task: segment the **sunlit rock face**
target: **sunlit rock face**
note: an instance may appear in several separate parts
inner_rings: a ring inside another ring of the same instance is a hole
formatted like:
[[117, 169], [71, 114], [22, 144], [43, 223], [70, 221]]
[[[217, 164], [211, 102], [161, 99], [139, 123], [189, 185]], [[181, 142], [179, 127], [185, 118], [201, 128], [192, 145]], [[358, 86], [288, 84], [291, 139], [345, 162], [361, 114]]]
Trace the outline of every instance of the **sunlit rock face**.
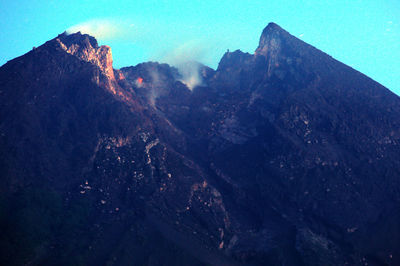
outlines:
[[113, 68], [110, 47], [99, 46], [93, 37], [81, 34], [61, 35], [0, 68], [0, 211], [0, 227], [3, 233], [0, 243], [2, 265], [132, 265], [400, 265], [400, 188], [400, 98], [369, 78], [294, 37], [274, 23], [270, 23], [261, 34], [259, 45], [254, 54], [237, 51], [225, 53], [216, 71], [196, 63], [197, 83], [192, 87], [185, 83], [185, 77], [192, 75], [170, 65], [149, 62], [117, 70]]
[[109, 79], [114, 79], [114, 74], [112, 64], [112, 56], [111, 47], [104, 45], [98, 46], [97, 40], [93, 37], [86, 34], [82, 35], [79, 31], [78, 33], [69, 34], [65, 33], [61, 34], [56, 39], [62, 49], [71, 54], [76, 56], [82, 60], [89, 62], [99, 67]]

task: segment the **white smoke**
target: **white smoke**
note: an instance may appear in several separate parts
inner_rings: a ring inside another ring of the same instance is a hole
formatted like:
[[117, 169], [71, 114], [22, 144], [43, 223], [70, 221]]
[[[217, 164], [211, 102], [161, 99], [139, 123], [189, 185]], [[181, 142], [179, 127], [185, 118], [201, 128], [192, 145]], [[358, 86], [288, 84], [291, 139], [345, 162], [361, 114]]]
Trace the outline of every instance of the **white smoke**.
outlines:
[[201, 74], [201, 65], [197, 62], [201, 61], [205, 54], [205, 49], [201, 42], [193, 40], [187, 42], [180, 46], [165, 54], [162, 60], [171, 65], [177, 67], [182, 77], [180, 81], [186, 85], [191, 91], [197, 86], [203, 85], [203, 80]]
[[[83, 22], [68, 28], [66, 32], [69, 34], [75, 33], [79, 31], [83, 34], [88, 34], [93, 36], [101, 42], [107, 41], [107, 43], [115, 41], [115, 45], [123, 43], [124, 47], [128, 45], [134, 49], [139, 49], [143, 51], [143, 61], [154, 61], [163, 62], [176, 67], [181, 75], [181, 80], [191, 91], [197, 86], [203, 85], [201, 70], [202, 65], [197, 62], [207, 63], [212, 62], [212, 58], [216, 57], [214, 53], [220, 45], [216, 45], [213, 41], [200, 37], [203, 29], [190, 26], [179, 28], [170, 23], [149, 23], [145, 21], [132, 21], [131, 19], [113, 18], [98, 18]], [[171, 28], [178, 29], [171, 31]], [[128, 64], [133, 64], [129, 61]]]
[[200, 71], [201, 73], [201, 66], [198, 62], [194, 61], [187, 61], [187, 62], [177, 65], [176, 66], [182, 76], [181, 82], [185, 84], [190, 90], [192, 90], [197, 86], [203, 85], [203, 81]]
[[88, 34], [98, 39], [103, 40], [108, 40], [122, 38], [125, 36], [132, 34], [133, 29], [134, 25], [130, 23], [113, 19], [93, 19], [88, 21], [80, 23], [76, 25], [72, 26], [66, 30], [67, 34], [75, 33], [79, 31], [83, 34]]

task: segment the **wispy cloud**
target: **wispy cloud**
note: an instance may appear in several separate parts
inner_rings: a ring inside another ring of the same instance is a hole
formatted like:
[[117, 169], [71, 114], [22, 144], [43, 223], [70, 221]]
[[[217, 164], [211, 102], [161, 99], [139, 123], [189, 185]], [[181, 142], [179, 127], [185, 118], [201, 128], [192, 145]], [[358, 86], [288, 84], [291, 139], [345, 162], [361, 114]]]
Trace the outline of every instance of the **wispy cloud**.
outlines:
[[178, 65], [184, 63], [188, 61], [201, 61], [204, 56], [206, 52], [205, 47], [201, 41], [197, 40], [191, 40], [185, 42], [177, 47], [169, 51], [164, 52], [161, 56], [161, 60], [174, 65]]
[[[156, 61], [170, 64], [178, 68], [182, 76], [182, 80], [190, 89], [202, 84], [201, 74], [199, 73], [200, 67], [199, 63], [191, 64], [195, 61], [205, 64], [211, 64], [214, 58], [219, 56], [224, 52], [218, 52], [216, 48], [225, 46], [219, 45], [215, 38], [211, 40], [207, 34], [206, 38], [203, 28], [199, 26], [187, 25], [178, 25], [173, 22], [157, 21], [151, 21], [144, 19], [133, 19], [110, 17], [112, 18], [101, 18], [91, 19], [70, 27], [66, 30], [68, 34], [79, 32], [93, 36], [101, 42], [109, 44], [118, 45], [123, 44], [124, 49], [138, 49], [144, 52], [142, 61]], [[124, 64], [129, 65], [129, 62]]]
[[67, 33], [70, 34], [80, 31], [81, 33], [88, 34], [97, 38], [101, 40], [107, 40], [125, 38], [128, 36], [131, 37], [134, 33], [134, 28], [135, 28], [134, 24], [130, 23], [126, 21], [122, 21], [114, 19], [93, 19], [78, 24], [73, 26], [67, 29]]
[[202, 85], [203, 81], [202, 77], [200, 73], [201, 69], [201, 65], [198, 63], [202, 61], [206, 54], [206, 47], [201, 41], [197, 40], [191, 40], [182, 44], [176, 48], [166, 52], [160, 57], [160, 61], [165, 62], [178, 68], [179, 71], [182, 76], [181, 81], [191, 90], [197, 86]]

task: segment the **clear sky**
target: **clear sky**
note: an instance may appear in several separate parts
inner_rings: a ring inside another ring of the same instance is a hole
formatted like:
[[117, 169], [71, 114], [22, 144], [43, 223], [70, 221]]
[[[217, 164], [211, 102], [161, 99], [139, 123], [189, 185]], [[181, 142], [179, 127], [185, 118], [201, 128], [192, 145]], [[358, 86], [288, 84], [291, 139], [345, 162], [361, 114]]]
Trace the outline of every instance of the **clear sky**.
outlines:
[[0, 65], [11, 59], [27, 52], [34, 46], [38, 46], [68, 29], [73, 30], [82, 29], [92, 32], [102, 44], [106, 44], [112, 47], [115, 68], [132, 65], [149, 60], [174, 63], [186, 57], [200, 61], [215, 68], [226, 49], [234, 50], [238, 49], [253, 53], [258, 44], [258, 40], [263, 29], [269, 22], [274, 22], [294, 35], [369, 76], [400, 95], [400, 0], [294, 0], [278, 1], [270, 0], [234, 1], [216, 0], [166, 1], [137, 0], [112, 1], [98, 0], [94, 1], [80, 0], [57, 1], [21, 0], [0, 0]]

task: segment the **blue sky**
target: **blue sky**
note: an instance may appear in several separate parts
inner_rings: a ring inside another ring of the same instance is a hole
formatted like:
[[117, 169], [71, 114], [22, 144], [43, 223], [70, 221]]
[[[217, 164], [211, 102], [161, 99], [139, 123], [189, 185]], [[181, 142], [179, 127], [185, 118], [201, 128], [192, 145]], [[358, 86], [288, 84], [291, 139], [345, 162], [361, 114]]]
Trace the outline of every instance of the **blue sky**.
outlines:
[[215, 68], [224, 52], [228, 49], [233, 50], [238, 49], [252, 53], [258, 45], [258, 40], [263, 28], [271, 21], [276, 23], [294, 35], [376, 80], [396, 93], [400, 95], [400, 0], [337, 0], [235, 1], [216, 0], [168, 1], [98, 1], [72, 0], [68, 1], [2, 0], [0, 4], [0, 65], [11, 59], [27, 52], [34, 46], [38, 46], [68, 29], [84, 28], [94, 33], [101, 44], [106, 44], [112, 47], [115, 68], [132, 65], [148, 60], [174, 63], [184, 57], [200, 61]]

